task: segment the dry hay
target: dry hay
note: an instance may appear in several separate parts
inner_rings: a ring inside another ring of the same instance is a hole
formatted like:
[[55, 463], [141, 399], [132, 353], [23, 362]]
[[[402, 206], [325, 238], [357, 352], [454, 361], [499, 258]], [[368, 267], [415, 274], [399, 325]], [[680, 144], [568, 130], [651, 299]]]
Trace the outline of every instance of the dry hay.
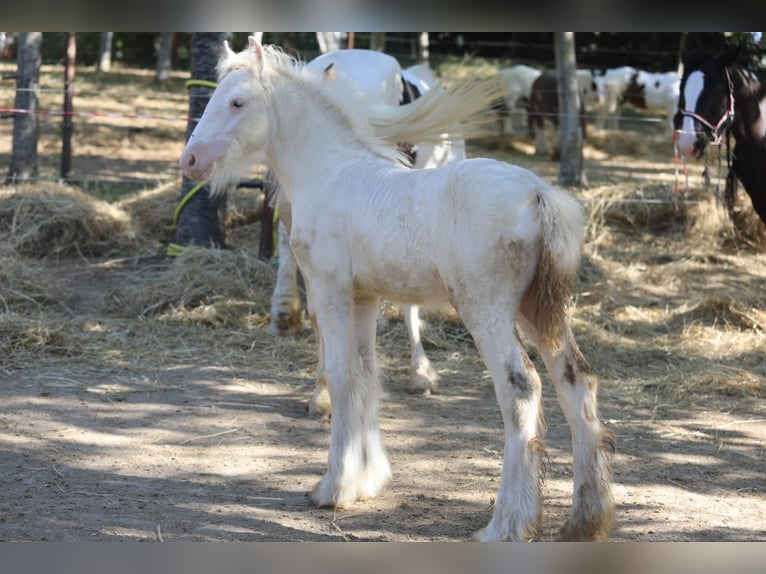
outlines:
[[0, 243], [6, 243], [21, 255], [43, 257], [77, 254], [92, 255], [103, 255], [120, 251], [135, 244], [135, 238], [128, 215], [117, 207], [94, 198], [78, 190], [62, 184], [24, 184], [0, 189]]
[[275, 271], [269, 264], [259, 260], [255, 255], [243, 249], [229, 250], [209, 249], [189, 246], [156, 277], [149, 278], [141, 277], [115, 288], [107, 297], [111, 310], [125, 312], [132, 316], [153, 316], [161, 319], [220, 326], [262, 326], [267, 323], [271, 295], [275, 281]]
[[42, 265], [35, 261], [29, 261], [10, 255], [0, 255], [0, 310], [6, 313], [36, 310], [47, 304], [57, 301], [58, 295], [54, 280], [49, 271]]
[[649, 155], [650, 149], [647, 143], [647, 138], [640, 134], [618, 130], [594, 129], [590, 128], [586, 133], [585, 144], [586, 148], [591, 147], [601, 152], [604, 152], [612, 156], [621, 156], [644, 157]]
[[[126, 212], [130, 217], [136, 237], [149, 241], [157, 241], [165, 243], [173, 240], [175, 232], [174, 214], [180, 199], [180, 186], [176, 183], [169, 183], [116, 202], [115, 206]], [[260, 220], [264, 194], [259, 190], [240, 188], [229, 189], [227, 194], [226, 227], [231, 229], [250, 224]]]
[[766, 342], [766, 312], [762, 307], [762, 274], [752, 255], [721, 252], [722, 241], [709, 231], [701, 231], [700, 214], [714, 214], [727, 223], [725, 212], [710, 201], [711, 193], [700, 189], [686, 191], [676, 204], [673, 189], [666, 185], [616, 184], [581, 191], [589, 211], [588, 234], [575, 292], [574, 323], [580, 343], [595, 369], [607, 382], [602, 391], [612, 399], [654, 409], [660, 406], [671, 408], [703, 402], [711, 397], [766, 397], [766, 370], [760, 352]]
[[129, 215], [136, 236], [140, 238], [151, 238], [157, 241], [168, 241], [172, 240], [174, 233], [173, 215], [179, 198], [179, 187], [177, 183], [171, 183], [162, 185], [152, 190], [147, 190], [116, 202], [115, 206]]
[[583, 198], [589, 206], [588, 237], [595, 238], [607, 226], [624, 230], [647, 230], [658, 233], [677, 228], [685, 222], [687, 210], [690, 204], [688, 199], [682, 200], [668, 186], [661, 184], [650, 185], [618, 184], [595, 187], [583, 192]]
[[715, 197], [714, 192], [710, 192], [707, 198], [691, 208], [689, 212], [690, 220], [688, 234], [695, 240], [722, 247], [744, 248], [761, 253], [766, 247], [766, 226], [760, 219], [752, 207], [749, 197], [742, 193], [739, 194], [732, 217], [728, 216], [726, 210]]
[[766, 312], [740, 301], [712, 296], [708, 296], [700, 300], [690, 309], [684, 312], [685, 317], [688, 321], [696, 323], [704, 323], [710, 325], [719, 325], [726, 329], [745, 331], [750, 331], [756, 329], [766, 334]]
[[259, 222], [261, 219], [264, 196], [263, 192], [259, 189], [239, 188], [230, 189], [227, 195], [227, 209], [225, 225], [230, 229]]
[[40, 353], [65, 357], [77, 356], [80, 352], [80, 343], [77, 336], [61, 322], [44, 315], [37, 316], [23, 315], [15, 313], [0, 313], [0, 348], [5, 349], [0, 355], [0, 368], [5, 369], [22, 367], [41, 360]]

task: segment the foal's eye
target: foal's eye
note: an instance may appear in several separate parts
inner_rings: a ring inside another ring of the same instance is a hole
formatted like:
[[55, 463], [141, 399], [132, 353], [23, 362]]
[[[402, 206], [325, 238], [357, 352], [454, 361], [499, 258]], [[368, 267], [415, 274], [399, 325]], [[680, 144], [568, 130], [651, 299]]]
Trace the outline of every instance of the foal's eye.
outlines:
[[244, 107], [244, 101], [241, 99], [233, 99], [231, 102], [231, 106], [238, 109]]

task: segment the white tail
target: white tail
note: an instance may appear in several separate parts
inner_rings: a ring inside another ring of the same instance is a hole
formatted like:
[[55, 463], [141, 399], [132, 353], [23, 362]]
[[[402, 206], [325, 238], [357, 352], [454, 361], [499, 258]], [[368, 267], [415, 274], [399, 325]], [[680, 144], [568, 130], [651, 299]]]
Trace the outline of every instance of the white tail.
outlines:
[[571, 195], [555, 187], [552, 187], [539, 194], [538, 213], [541, 227], [540, 238], [540, 253], [538, 267], [530, 291], [535, 294], [534, 310], [534, 322], [542, 341], [553, 349], [558, 349], [563, 341], [563, 334], [561, 330], [565, 323], [569, 300], [580, 261], [585, 221], [583, 209], [579, 201]]
[[435, 143], [448, 139], [463, 139], [467, 137], [481, 135], [487, 132], [486, 125], [494, 119], [492, 105], [504, 96], [504, 89], [497, 76], [487, 79], [479, 79], [475, 77], [468, 77], [452, 81], [446, 78], [439, 81], [436, 86], [411, 103], [400, 106], [375, 105], [369, 112], [369, 122], [373, 131], [377, 136], [390, 141], [428, 142]]

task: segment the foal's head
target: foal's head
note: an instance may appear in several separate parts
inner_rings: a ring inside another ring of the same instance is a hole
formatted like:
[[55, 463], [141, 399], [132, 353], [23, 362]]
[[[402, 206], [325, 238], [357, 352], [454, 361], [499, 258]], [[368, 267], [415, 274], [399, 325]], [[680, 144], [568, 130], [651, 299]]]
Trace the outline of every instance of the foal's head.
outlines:
[[251, 37], [248, 48], [238, 53], [233, 52], [226, 41], [223, 46], [223, 52], [218, 63], [218, 84], [184, 149], [180, 162], [185, 175], [196, 180], [210, 179], [212, 188], [218, 192], [231, 181], [239, 177], [251, 167], [255, 158], [262, 154], [269, 131], [269, 116], [267, 112], [268, 91], [271, 84], [269, 69], [275, 59], [288, 60], [287, 56], [268, 46], [263, 46]]

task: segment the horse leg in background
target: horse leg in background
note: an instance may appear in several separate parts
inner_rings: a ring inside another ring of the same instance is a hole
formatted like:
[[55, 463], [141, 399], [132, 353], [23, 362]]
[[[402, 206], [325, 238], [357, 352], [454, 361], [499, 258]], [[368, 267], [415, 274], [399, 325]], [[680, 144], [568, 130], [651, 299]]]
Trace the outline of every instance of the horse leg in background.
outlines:
[[559, 532], [560, 539], [572, 541], [587, 540], [607, 540], [614, 523], [615, 509], [610, 487], [611, 475], [611, 463], [616, 446], [616, 439], [613, 433], [600, 424], [597, 413], [597, 394], [598, 380], [577, 345], [568, 323], [562, 331], [559, 351], [542, 344], [536, 330], [524, 314], [519, 317], [519, 324], [524, 332], [538, 348], [554, 383], [559, 401], [571, 430], [573, 453], [573, 504], [570, 516]]
[[[432, 366], [423, 348], [420, 336], [420, 329], [419, 310], [417, 306], [402, 305], [402, 310], [410, 341], [411, 351], [410, 376], [409, 392], [413, 394], [420, 393], [428, 395], [437, 391], [439, 377], [437, 372]], [[322, 341], [314, 315], [309, 313], [313, 328], [317, 334], [318, 346], [318, 357], [317, 376], [314, 393], [309, 404], [309, 415], [328, 421], [331, 416], [331, 401], [327, 386], [323, 346]], [[377, 328], [380, 328], [381, 318], [378, 312], [377, 319]]]
[[415, 305], [402, 305], [402, 310], [411, 345], [410, 379], [409, 392], [414, 394], [419, 393], [428, 395], [437, 390], [438, 374], [431, 364], [423, 348], [420, 333], [419, 307]]
[[289, 244], [289, 233], [284, 223], [280, 220], [278, 227], [278, 267], [275, 287], [271, 300], [270, 331], [276, 335], [289, 335], [298, 334], [302, 328], [301, 303], [297, 280], [298, 267], [293, 253]]
[[489, 289], [481, 299], [472, 294], [472, 301], [482, 301], [485, 307], [477, 312], [466, 312], [465, 306], [456, 301], [455, 305], [464, 320], [491, 375], [504, 424], [504, 447], [502, 476], [491, 520], [487, 526], [474, 535], [478, 541], [529, 541], [538, 534], [541, 517], [541, 483], [545, 453], [541, 437], [544, 431], [544, 424], [541, 412], [541, 381], [519, 340], [513, 318], [518, 301], [491, 299]]
[[357, 501], [374, 496], [390, 477], [391, 473], [378, 427], [378, 404], [381, 391], [375, 350], [376, 319], [378, 307], [377, 298], [367, 297], [353, 300], [349, 289], [338, 289], [337, 285], [322, 282], [319, 286], [313, 285], [312, 306], [317, 318], [323, 348], [328, 387], [333, 409], [327, 472], [312, 490], [311, 499], [316, 505], [343, 508]]
[[538, 113], [530, 112], [529, 120], [528, 123], [530, 135], [534, 142], [535, 150], [535, 154], [547, 156], [549, 153], [547, 141], [545, 136], [544, 123], [544, 117]]

